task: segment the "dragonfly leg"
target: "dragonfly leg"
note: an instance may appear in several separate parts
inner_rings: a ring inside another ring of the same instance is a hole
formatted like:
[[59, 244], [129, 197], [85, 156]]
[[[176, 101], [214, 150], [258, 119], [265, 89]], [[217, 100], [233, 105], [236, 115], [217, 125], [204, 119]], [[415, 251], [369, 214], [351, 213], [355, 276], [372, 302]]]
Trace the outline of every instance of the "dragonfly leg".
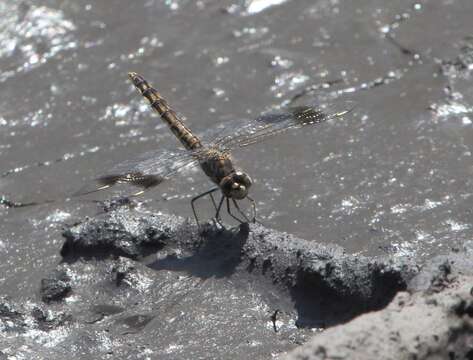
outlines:
[[[220, 225], [222, 228], [226, 228], [225, 227], [221, 221], [220, 212], [225, 197], [222, 193], [222, 196], [219, 202], [218, 206], [215, 206], [216, 212], [214, 219], [216, 223]], [[211, 194], [210, 195], [213, 199], [213, 195]], [[214, 201], [214, 205], [216, 205], [215, 203]]]
[[209, 195], [213, 204], [215, 210], [217, 211], [217, 207], [218, 208], [214, 197], [213, 194], [214, 193], [210, 193]]
[[195, 205], [194, 206], [195, 201], [216, 191], [220, 189], [217, 187], [215, 187], [210, 190], [198, 195], [193, 198], [192, 197], [191, 204], [192, 210], [197, 224], [200, 228], [200, 225], [198, 217], [196, 212]]
[[106, 184], [92, 190], [84, 191], [79, 190], [71, 195], [73, 197], [75, 197], [87, 195], [107, 189], [111, 187], [113, 185], [109, 184]]
[[249, 196], [247, 196], [247, 198], [251, 204], [253, 212], [252, 222], [255, 223], [256, 223], [257, 210], [256, 209], [256, 203], [254, 199]]
[[232, 199], [233, 203], [235, 207], [242, 216], [243, 216], [247, 223], [250, 223], [251, 222], [249, 218], [247, 216], [240, 208], [236, 200], [234, 199]]
[[[229, 198], [226, 198], [226, 205], [228, 214], [240, 223], [245, 223], [245, 221], [243, 221], [232, 213], [230, 207], [230, 205]], [[234, 202], [236, 201], [232, 199]]]

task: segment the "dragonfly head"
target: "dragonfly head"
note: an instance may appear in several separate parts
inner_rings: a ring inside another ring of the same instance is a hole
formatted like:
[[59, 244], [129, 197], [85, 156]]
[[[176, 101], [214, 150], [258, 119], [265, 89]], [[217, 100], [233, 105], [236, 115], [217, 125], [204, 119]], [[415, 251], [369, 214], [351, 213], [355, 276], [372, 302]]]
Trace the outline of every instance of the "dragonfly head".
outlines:
[[247, 174], [242, 172], [237, 171], [226, 176], [222, 179], [220, 183], [220, 187], [222, 191], [225, 196], [237, 200], [243, 199], [248, 195], [248, 191], [252, 184], [252, 180]]

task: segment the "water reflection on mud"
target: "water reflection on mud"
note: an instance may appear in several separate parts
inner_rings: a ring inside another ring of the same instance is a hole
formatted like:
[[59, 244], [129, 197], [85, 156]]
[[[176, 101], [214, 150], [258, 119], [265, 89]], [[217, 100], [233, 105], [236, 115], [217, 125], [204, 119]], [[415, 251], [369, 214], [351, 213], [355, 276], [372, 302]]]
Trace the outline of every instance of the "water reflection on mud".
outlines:
[[[407, 5], [402, 1], [379, 2], [367, 0], [352, 2], [318, 1], [161, 1], [134, 2], [40, 1], [11, 1], [0, 4], [0, 81], [2, 85], [0, 101], [0, 194], [24, 202], [68, 196], [90, 179], [116, 163], [157, 148], [178, 146], [176, 141], [126, 81], [127, 71], [142, 72], [187, 119], [188, 126], [199, 134], [228, 125], [236, 119], [251, 118], [268, 109], [295, 104], [331, 101], [335, 98], [356, 100], [359, 106], [350, 118], [301, 132], [293, 132], [235, 154], [236, 160], [255, 179], [254, 192], [263, 224], [316, 241], [338, 243], [350, 251], [372, 254], [388, 251], [403, 256], [429, 256], [460, 244], [473, 236], [471, 221], [472, 168], [471, 164], [473, 91], [471, 85], [472, 62], [469, 14], [473, 9], [469, 1]], [[60, 236], [46, 225], [53, 215], [63, 212], [72, 215], [64, 220], [72, 222], [98, 211], [90, 199], [59, 202], [29, 209], [1, 209], [1, 254], [28, 258], [18, 269], [4, 269], [7, 285], [20, 282], [20, 289], [34, 286], [20, 275], [54, 262]], [[191, 216], [189, 198], [210, 185], [200, 172], [190, 170], [142, 199], [150, 209]]]

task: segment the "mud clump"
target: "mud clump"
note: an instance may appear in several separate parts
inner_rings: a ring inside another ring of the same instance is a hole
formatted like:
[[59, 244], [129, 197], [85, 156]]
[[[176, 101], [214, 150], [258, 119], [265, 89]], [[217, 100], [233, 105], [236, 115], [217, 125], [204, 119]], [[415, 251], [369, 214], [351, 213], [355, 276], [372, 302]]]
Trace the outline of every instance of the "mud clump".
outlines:
[[473, 355], [473, 298], [472, 294], [473, 274], [473, 257], [472, 244], [468, 243], [465, 249], [443, 256], [438, 256], [425, 263], [418, 274], [408, 283], [408, 291], [398, 293], [386, 308], [379, 311], [362, 315], [344, 325], [336, 326], [316, 336], [310, 341], [286, 356], [286, 360], [306, 359], [402, 359], [471, 359]]
[[124, 211], [112, 211], [104, 217], [95, 218], [68, 229], [63, 234], [66, 240], [61, 250], [61, 254], [64, 258], [81, 256], [84, 257], [91, 256], [96, 257], [100, 254], [107, 256], [111, 254], [135, 258], [154, 252], [162, 246], [164, 240], [170, 238], [175, 230], [175, 221], [173, 222], [171, 217], [167, 217], [167, 221], [163, 222], [157, 217], [153, 215], [140, 217], [135, 216], [132, 212]]
[[50, 277], [41, 280], [41, 287], [40, 291], [42, 300], [47, 303], [54, 301], [59, 301], [63, 299], [69, 295], [72, 289], [70, 282], [70, 278], [65, 271], [57, 270], [51, 273]]
[[[298, 315], [297, 326], [309, 327], [314, 323], [328, 326], [345, 321], [364, 312], [381, 308], [387, 305], [397, 292], [406, 289], [408, 280], [414, 276], [417, 270], [407, 259], [371, 258], [346, 254], [343, 249], [335, 245], [324, 246], [271, 230], [258, 225], [244, 225], [232, 230], [222, 230], [210, 226], [200, 233], [194, 225], [182, 222], [178, 223], [175, 218], [164, 216], [131, 216], [127, 210], [119, 210], [87, 221], [69, 229], [64, 233], [66, 240], [62, 252], [63, 256], [90, 256], [94, 254], [107, 256], [119, 254], [134, 259], [146, 256], [149, 250], [172, 248], [188, 254], [193, 258], [193, 264], [188, 264], [168, 256], [164, 262], [182, 263], [182, 269], [196, 277], [231, 276], [236, 273], [246, 276], [255, 276], [270, 280], [274, 286], [282, 286], [288, 293], [288, 300], [294, 302]], [[118, 285], [127, 272], [119, 270], [124, 266], [119, 266], [113, 271]]]
[[469, 293], [473, 277], [459, 277], [450, 287], [448, 287], [439, 292], [418, 292], [414, 293], [402, 292], [398, 293], [391, 303], [383, 310], [363, 315], [344, 325], [333, 327], [316, 336], [310, 341], [286, 356], [286, 360], [315, 359], [449, 359], [471, 359], [473, 346], [473, 319], [471, 311], [473, 303], [473, 299]]

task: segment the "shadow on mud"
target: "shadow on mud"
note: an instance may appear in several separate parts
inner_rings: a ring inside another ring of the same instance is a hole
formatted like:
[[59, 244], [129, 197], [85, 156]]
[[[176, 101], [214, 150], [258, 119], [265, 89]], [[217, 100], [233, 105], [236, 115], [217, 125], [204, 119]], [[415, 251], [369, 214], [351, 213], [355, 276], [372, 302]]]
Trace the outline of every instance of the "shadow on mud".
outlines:
[[192, 276], [200, 278], [204, 280], [211, 277], [220, 278], [232, 276], [241, 262], [241, 256], [244, 245], [248, 239], [249, 231], [249, 225], [245, 224], [241, 226], [230, 230], [226, 229], [207, 228], [202, 233], [202, 240], [189, 256], [181, 257], [175, 254], [167, 255], [163, 258], [159, 259], [148, 265], [151, 268], [157, 271], [162, 270], [185, 272]]
[[296, 285], [291, 288], [290, 292], [298, 317], [296, 323], [298, 327], [319, 328], [326, 328], [347, 322], [357, 316], [372, 311], [379, 310], [387, 306], [398, 292], [406, 289], [406, 284], [403, 280], [400, 275], [394, 272], [381, 278], [373, 273], [372, 282], [373, 293], [368, 297], [358, 294], [347, 289], [347, 291], [338, 291], [329, 286], [324, 278], [318, 274], [312, 274], [302, 270], [297, 273]]
[[61, 253], [67, 262], [72, 262], [81, 257], [104, 258], [111, 255], [139, 259], [155, 253], [157, 258], [145, 264], [155, 271], [166, 271], [180, 273], [203, 280], [214, 279], [216, 285], [214, 290], [218, 296], [219, 286], [229, 282], [252, 284], [251, 292], [264, 299], [273, 311], [278, 309], [292, 316], [298, 328], [325, 328], [345, 322], [362, 313], [383, 308], [388, 304], [397, 292], [405, 289], [407, 282], [416, 272], [412, 266], [396, 259], [363, 257], [346, 254], [343, 249], [337, 246], [323, 245], [303, 240], [256, 225], [245, 225], [229, 230], [223, 230], [209, 225], [200, 233], [196, 226], [176, 218], [160, 215], [142, 215], [127, 211], [116, 211], [86, 221], [70, 228], [63, 233], [66, 239]]
[[[358, 267], [344, 270], [348, 272], [358, 271], [364, 273], [357, 277], [353, 284], [344, 284], [340, 283], [341, 287], [334, 286], [332, 276], [336, 276], [340, 266], [334, 258], [324, 266], [324, 272], [314, 271], [310, 266], [300, 267], [301, 263], [292, 265], [287, 253], [279, 253], [277, 246], [270, 256], [261, 260], [257, 252], [248, 257], [248, 242], [254, 241], [252, 229], [246, 224], [230, 230], [225, 230], [209, 227], [203, 232], [199, 243], [182, 257], [173, 252], [147, 265], [155, 271], [165, 270], [179, 272], [205, 280], [211, 278], [230, 278], [235, 275], [241, 277], [251, 277], [253, 281], [267, 282], [269, 278], [273, 289], [263, 286], [259, 289], [260, 295], [269, 299], [267, 292], [277, 293], [280, 298], [287, 297], [283, 302], [292, 304], [293, 309], [285, 309], [285, 311], [296, 313], [295, 325], [300, 328], [325, 328], [346, 322], [363, 313], [384, 308], [398, 292], [407, 289], [403, 273], [387, 267], [380, 263], [362, 270]], [[281, 265], [286, 266], [282, 277], [280, 273]], [[279, 304], [274, 304], [273, 309], [278, 308]], [[262, 238], [260, 233], [256, 238]]]

